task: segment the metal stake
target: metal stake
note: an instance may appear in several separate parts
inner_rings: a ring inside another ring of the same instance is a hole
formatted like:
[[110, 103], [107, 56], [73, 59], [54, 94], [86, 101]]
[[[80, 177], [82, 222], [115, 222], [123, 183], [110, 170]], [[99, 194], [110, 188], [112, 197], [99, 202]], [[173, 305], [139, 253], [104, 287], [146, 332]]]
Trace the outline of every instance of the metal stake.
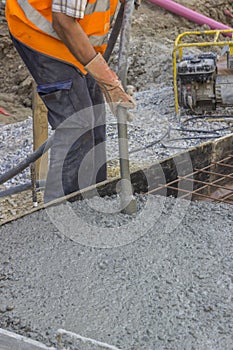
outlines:
[[[122, 212], [128, 214], [134, 214], [137, 210], [136, 200], [133, 196], [133, 193], [130, 176], [129, 165], [128, 139], [127, 124], [127, 110], [122, 107], [118, 107], [117, 113], [118, 127], [118, 135], [119, 153], [120, 161], [121, 183], [121, 204]], [[125, 3], [124, 11], [121, 34], [120, 43], [118, 63], [118, 75], [125, 89], [126, 88], [127, 74], [127, 62], [129, 47], [131, 24], [134, 6], [134, 0], [126, 0]]]
[[36, 188], [36, 168], [35, 163], [31, 163], [30, 165], [31, 177], [31, 183], [32, 195], [33, 207], [37, 207], [38, 205], [37, 195]]

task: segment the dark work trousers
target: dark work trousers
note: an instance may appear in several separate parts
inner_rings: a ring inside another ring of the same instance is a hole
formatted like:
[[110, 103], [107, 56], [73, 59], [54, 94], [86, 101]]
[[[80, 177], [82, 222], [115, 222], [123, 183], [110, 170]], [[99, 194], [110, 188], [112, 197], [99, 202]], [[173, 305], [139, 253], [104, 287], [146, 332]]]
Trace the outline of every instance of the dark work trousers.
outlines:
[[91, 76], [83, 74], [74, 66], [37, 52], [12, 37], [13, 43], [37, 84], [37, 91], [44, 102], [48, 110], [48, 120], [51, 126], [55, 131], [53, 144], [50, 153], [50, 164], [46, 184], [44, 201], [47, 202], [91, 185], [106, 180], [105, 123], [105, 111], [103, 95], [95, 81]]

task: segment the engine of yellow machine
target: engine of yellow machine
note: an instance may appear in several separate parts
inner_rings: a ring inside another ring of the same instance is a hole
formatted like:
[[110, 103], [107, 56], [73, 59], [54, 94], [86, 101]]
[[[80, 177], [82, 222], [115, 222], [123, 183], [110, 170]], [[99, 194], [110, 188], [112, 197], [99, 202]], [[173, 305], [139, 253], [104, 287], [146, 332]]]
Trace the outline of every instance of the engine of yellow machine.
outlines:
[[[174, 51], [174, 81], [175, 95], [176, 113], [180, 107], [180, 109], [190, 110], [195, 113], [201, 113], [213, 111], [220, 107], [226, 107], [233, 106], [233, 63], [232, 42], [229, 38], [224, 41], [217, 42], [217, 40], [222, 31], [209, 31], [207, 32], [197, 32], [193, 34], [215, 34], [215, 40], [211, 42], [186, 44], [181, 41], [181, 36], [177, 39]], [[183, 47], [192, 47], [194, 46], [207, 47], [209, 50], [198, 54], [183, 54]], [[223, 46], [222, 55], [218, 56], [216, 52], [211, 51], [211, 45], [215, 46]], [[177, 51], [179, 52], [178, 59], [175, 55]], [[190, 35], [194, 33], [186, 33]], [[184, 32], [183, 36], [187, 34]]]

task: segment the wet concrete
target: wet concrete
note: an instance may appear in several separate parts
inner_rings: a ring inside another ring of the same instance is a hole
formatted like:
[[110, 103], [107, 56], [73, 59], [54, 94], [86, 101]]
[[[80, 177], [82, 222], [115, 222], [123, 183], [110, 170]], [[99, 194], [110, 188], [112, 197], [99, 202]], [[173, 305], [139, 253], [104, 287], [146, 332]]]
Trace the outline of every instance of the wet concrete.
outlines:
[[233, 247], [232, 226], [233, 212], [232, 207], [221, 204], [187, 202], [164, 197], [149, 197], [149, 199], [139, 196], [138, 201], [139, 211], [137, 215], [129, 217], [118, 212], [118, 199], [102, 199], [96, 198], [79, 203], [63, 205], [25, 217], [0, 228], [1, 252], [0, 290], [1, 294], [0, 311], [0, 327], [31, 337], [48, 345], [56, 345], [55, 333], [58, 327], [124, 349], [158, 350], [162, 349], [191, 350], [233, 350]]
[[0, 327], [0, 338], [1, 350], [56, 350], [55, 348], [47, 347], [43, 344], [41, 343], [22, 336], [2, 329]]

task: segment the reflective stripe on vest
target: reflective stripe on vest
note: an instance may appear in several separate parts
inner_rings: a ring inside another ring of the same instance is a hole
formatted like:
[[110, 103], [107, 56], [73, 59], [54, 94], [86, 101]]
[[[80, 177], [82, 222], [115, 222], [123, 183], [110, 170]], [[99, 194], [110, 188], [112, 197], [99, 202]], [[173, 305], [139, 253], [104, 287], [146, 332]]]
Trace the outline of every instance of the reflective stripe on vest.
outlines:
[[85, 11], [85, 15], [89, 15], [93, 13], [94, 12], [105, 12], [110, 9], [110, 0], [100, 0], [102, 1], [97, 1], [94, 3], [87, 3]]
[[[60, 40], [59, 36], [57, 34], [53, 28], [51, 22], [50, 22], [44, 17], [30, 4], [25, 0], [16, 0], [23, 11], [27, 19], [35, 25], [35, 26], [48, 35]], [[107, 11], [110, 7], [110, 2], [109, 0], [105, 0], [101, 2], [97, 1], [96, 2], [92, 4], [88, 3], [85, 11], [85, 15], [90, 14], [94, 12], [103, 12]], [[102, 36], [89, 36], [90, 43], [94, 46], [100, 46], [106, 43], [108, 34], [106, 34]], [[99, 5], [97, 4], [100, 3]]]
[[100, 46], [107, 43], [108, 39], [108, 34], [106, 34], [102, 36], [89, 36], [89, 39], [94, 47], [99, 46]]
[[26, 18], [42, 31], [51, 36], [59, 40], [61, 40], [60, 39], [53, 28], [50, 22], [44, 17], [32, 6], [27, 2], [29, 1], [21, 0], [17, 0], [18, 3], [24, 13]]

